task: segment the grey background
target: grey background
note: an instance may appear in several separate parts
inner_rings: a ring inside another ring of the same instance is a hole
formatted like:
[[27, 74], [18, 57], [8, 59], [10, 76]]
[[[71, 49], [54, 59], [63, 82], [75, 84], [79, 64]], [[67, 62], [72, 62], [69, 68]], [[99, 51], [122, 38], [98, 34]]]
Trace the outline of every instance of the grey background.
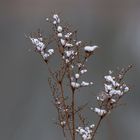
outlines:
[[[47, 84], [47, 79], [48, 75], [46, 66], [39, 56], [31, 48], [31, 43], [26, 39], [24, 35], [41, 28], [46, 34], [49, 29], [45, 19], [46, 17], [51, 15], [54, 11], [61, 13], [61, 17], [68, 23], [72, 24], [75, 28], [79, 30], [79, 39], [97, 44], [100, 48], [96, 55], [89, 63], [90, 71], [88, 77], [92, 77], [95, 82], [95, 86], [87, 92], [87, 89], [83, 90], [82, 96], [78, 98], [79, 102], [89, 101], [92, 106], [92, 100], [95, 96], [95, 94], [101, 90], [103, 83], [103, 75], [106, 74], [109, 69], [114, 69], [118, 66], [122, 67], [132, 63], [136, 66], [134, 68], [129, 74], [127, 78], [127, 83], [134, 85], [134, 87], [131, 92], [123, 101], [126, 105], [120, 107], [113, 112], [103, 124], [103, 127], [101, 127], [98, 135], [98, 140], [140, 140], [140, 103], [139, 101], [140, 97], [139, 93], [140, 89], [139, 87], [140, 55], [140, 0], [119, 0], [115, 1], [111, 0], [34, 0], [0, 0], [0, 140], [62, 140], [63, 138], [60, 130], [54, 125], [55, 119], [55, 110], [51, 103], [51, 98]], [[92, 121], [94, 119], [91, 114], [87, 114]]]

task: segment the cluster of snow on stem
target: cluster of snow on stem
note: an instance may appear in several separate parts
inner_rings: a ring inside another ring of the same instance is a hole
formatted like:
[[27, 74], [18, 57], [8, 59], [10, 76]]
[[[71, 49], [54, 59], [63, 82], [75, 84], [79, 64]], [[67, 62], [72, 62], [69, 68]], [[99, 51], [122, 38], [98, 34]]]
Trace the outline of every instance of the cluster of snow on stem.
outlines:
[[118, 95], [119, 97], [123, 95], [125, 93], [129, 91], [129, 87], [125, 85], [127, 84], [124, 83], [122, 84], [117, 81], [115, 77], [111, 75], [106, 75], [108, 76], [104, 76], [106, 83], [105, 85], [104, 83], [105, 92], [111, 97], [115, 95]]
[[113, 104], [114, 106], [124, 94], [125, 93], [129, 91], [129, 87], [123, 82], [122, 83], [120, 79], [119, 81], [116, 77], [112, 76], [112, 71], [109, 71], [109, 75], [104, 76], [105, 80], [104, 89], [104, 91], [100, 93], [97, 97], [97, 101], [101, 102], [101, 105], [103, 105], [99, 108], [92, 109], [94, 108], [90, 109], [95, 111], [93, 112], [96, 112], [99, 116], [103, 116], [109, 112], [111, 112], [109, 111], [113, 108]]
[[56, 14], [54, 14], [53, 17], [54, 20], [53, 23], [55, 25], [60, 23], [60, 19], [58, 15]]
[[85, 46], [84, 49], [86, 52], [94, 52], [95, 50], [96, 48], [97, 50], [98, 46]]
[[82, 87], [87, 86], [94, 84], [92, 83], [94, 82], [88, 82], [82, 81], [81, 86], [84, 86]]
[[71, 37], [70, 36], [73, 34], [70, 32], [69, 32], [65, 35], [65, 39], [66, 37], [67, 39]]
[[91, 125], [88, 127], [89, 126], [82, 128], [84, 127], [78, 127], [76, 130], [77, 133], [81, 136], [83, 140], [91, 140], [92, 138], [93, 128], [94, 130], [95, 125], [93, 124]]
[[71, 86], [74, 88], [79, 88], [80, 86], [80, 84], [76, 82], [71, 82]]
[[30, 39], [35, 46], [35, 48], [39, 51], [43, 51], [45, 49], [45, 45], [42, 41], [42, 38], [31, 38], [30, 36]]
[[46, 48], [45, 44], [43, 42], [43, 38], [35, 38], [29, 37], [36, 50], [40, 53], [44, 60], [47, 61], [50, 56], [54, 53], [54, 49], [48, 49], [47, 51], [45, 50]]
[[129, 87], [123, 82], [122, 84], [121, 81], [117, 81], [117, 78], [113, 76], [112, 75], [112, 71], [109, 71], [109, 75], [104, 76], [105, 80], [104, 88], [104, 92], [102, 92], [102, 96], [97, 96], [97, 100], [102, 101], [102, 102], [108, 98], [110, 98], [114, 104], [116, 102], [114, 98], [114, 97], [118, 96], [119, 98], [124, 95], [124, 93], [128, 92], [129, 91]]
[[94, 111], [96, 113], [100, 116], [104, 116], [107, 112], [106, 110], [98, 108], [95, 108]]
[[82, 75], [83, 74], [87, 72], [87, 69], [84, 69], [80, 71]]
[[67, 121], [61, 121], [61, 124], [60, 122], [61, 126], [65, 126], [66, 122]]
[[[91, 85], [93, 85], [93, 82], [87, 82], [83, 81], [80, 83], [72, 81], [71, 84], [72, 87], [76, 89], [80, 87], [85, 87]], [[76, 74], [75, 78], [78, 79], [79, 78], [79, 74]], [[72, 78], [71, 78], [72, 80], [74, 79]]]

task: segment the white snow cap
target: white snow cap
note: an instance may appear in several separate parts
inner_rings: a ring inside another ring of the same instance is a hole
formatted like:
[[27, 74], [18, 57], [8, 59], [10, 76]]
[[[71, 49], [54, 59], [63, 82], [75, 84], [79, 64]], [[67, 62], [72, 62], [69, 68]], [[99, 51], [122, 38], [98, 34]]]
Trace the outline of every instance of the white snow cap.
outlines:
[[66, 34], [65, 37], [66, 38], [68, 38], [73, 34], [70, 32]]
[[49, 54], [47, 53], [41, 52], [41, 54], [44, 60], [48, 60]]
[[60, 26], [58, 26], [57, 29], [58, 32], [62, 32], [63, 28]]
[[54, 21], [53, 24], [60, 23], [60, 19], [58, 15], [56, 14], [54, 14], [53, 17]]
[[85, 46], [84, 49], [86, 52], [92, 52], [97, 48], [99, 47], [95, 45], [93, 46]]
[[89, 125], [91, 126], [82, 127], [78, 127], [76, 130], [76, 132], [80, 134], [83, 140], [91, 140], [92, 136], [93, 128], [96, 126], [93, 124]]
[[61, 125], [63, 126], [67, 123], [64, 121], [60, 122]]
[[66, 41], [63, 39], [60, 40], [60, 41], [63, 46], [66, 44]]
[[80, 86], [80, 84], [76, 82], [71, 82], [71, 86], [74, 88], [79, 88]]
[[58, 23], [55, 21], [53, 21], [54, 26], [56, 24]]
[[80, 76], [80, 74], [76, 73], [75, 76], [75, 77], [77, 80]]
[[52, 55], [54, 53], [54, 49], [49, 49], [48, 52], [49, 55]]
[[41, 43], [41, 39], [35, 38], [31, 38], [30, 36], [30, 39], [35, 46], [35, 47], [38, 51], [42, 51], [45, 47], [45, 45], [42, 41]]
[[102, 116], [106, 114], [108, 112], [106, 110], [98, 108], [95, 108], [94, 111], [100, 116]]
[[57, 14], [54, 14], [53, 17], [56, 21], [59, 17]]
[[49, 21], [49, 18], [46, 18], [46, 21]]
[[73, 47], [73, 44], [69, 43], [66, 43], [65, 46], [68, 47]]
[[81, 44], [83, 42], [81, 41], [77, 41], [76, 44], [77, 46]]
[[82, 81], [81, 86], [89, 86], [89, 82]]
[[53, 49], [49, 49], [47, 52], [41, 51], [41, 54], [44, 60], [48, 60], [48, 56], [49, 58], [54, 52], [54, 50]]
[[91, 124], [90, 127], [91, 128], [93, 129], [95, 126], [95, 124]]
[[108, 91], [112, 90], [113, 86], [112, 88], [112, 85], [110, 85], [104, 84], [105, 90], [105, 92], [110, 92]]
[[93, 85], [93, 82], [88, 82], [82, 81], [81, 86], [85, 87], [86, 86]]
[[62, 33], [58, 33], [57, 36], [61, 38], [62, 37], [63, 37]]
[[126, 86], [124, 89], [124, 92], [128, 92], [129, 91], [129, 87]]
[[72, 55], [74, 55], [74, 50], [68, 50], [70, 51], [65, 51], [66, 56], [69, 57]]
[[124, 93], [119, 90], [112, 89], [109, 93], [110, 96], [114, 95], [118, 95], [120, 96], [124, 95], [122, 94]]
[[84, 69], [80, 71], [82, 75], [83, 74], [87, 72], [87, 69]]
[[104, 77], [107, 82], [111, 82], [114, 87], [117, 87], [121, 84], [117, 83], [114, 79], [116, 78], [109, 75], [106, 76], [104, 76]]

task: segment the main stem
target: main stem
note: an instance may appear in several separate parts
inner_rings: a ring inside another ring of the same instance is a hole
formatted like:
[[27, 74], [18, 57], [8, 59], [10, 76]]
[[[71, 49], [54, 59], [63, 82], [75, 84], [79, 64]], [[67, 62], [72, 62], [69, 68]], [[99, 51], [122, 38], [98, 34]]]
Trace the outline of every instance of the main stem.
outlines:
[[72, 93], [71, 102], [71, 108], [72, 122], [71, 126], [72, 130], [72, 140], [76, 140], [75, 129], [75, 87], [74, 89], [71, 85], [71, 75], [70, 68], [68, 65], [68, 78], [69, 80]]
[[100, 125], [103, 118], [103, 116], [101, 116], [98, 121], [95, 127], [91, 140], [93, 140], [98, 129]]
[[65, 103], [64, 94], [63, 85], [60, 81], [59, 85], [60, 84], [61, 93], [62, 95], [63, 103], [65, 111], [66, 121], [66, 125], [67, 123], [68, 129], [69, 131], [71, 136], [72, 136], [71, 131], [71, 129], [69, 123], [68, 116], [68, 112], [66, 110], [67, 108]]
[[75, 140], [75, 98], [74, 89], [72, 89], [72, 140]]

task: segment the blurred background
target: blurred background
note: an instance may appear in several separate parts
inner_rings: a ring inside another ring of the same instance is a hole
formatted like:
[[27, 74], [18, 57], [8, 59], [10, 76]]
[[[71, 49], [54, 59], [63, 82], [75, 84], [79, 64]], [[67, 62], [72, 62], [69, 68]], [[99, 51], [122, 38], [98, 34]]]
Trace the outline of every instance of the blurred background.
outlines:
[[[70, 23], [73, 27], [79, 30], [78, 36], [79, 40], [91, 42], [99, 46], [100, 48], [96, 55], [89, 63], [90, 71], [88, 77], [93, 79], [96, 85], [92, 88], [83, 90], [82, 96], [77, 100], [81, 102], [89, 101], [92, 106], [95, 96], [103, 87], [103, 77], [110, 69], [113, 70], [119, 67], [123, 67], [133, 63], [135, 66], [128, 75], [126, 81], [133, 86], [131, 93], [123, 99], [124, 106], [121, 106], [112, 113], [104, 122], [98, 133], [97, 140], [140, 140], [140, 93], [139, 95], [140, 88], [139, 84], [140, 76], [139, 74], [140, 70], [140, 0], [119, 0], [115, 1], [109, 0], [104, 1], [102, 0], [0, 0], [0, 140], [63, 140], [62, 133], [55, 125], [56, 113], [51, 101], [50, 91], [47, 82], [48, 74], [46, 65], [37, 54], [33, 51], [31, 43], [25, 37], [25, 35], [37, 30], [39, 28], [47, 34], [51, 31], [45, 20], [47, 16], [51, 16], [53, 12], [61, 13], [61, 17], [66, 23]], [[90, 120], [94, 120], [91, 114], [86, 114]]]

